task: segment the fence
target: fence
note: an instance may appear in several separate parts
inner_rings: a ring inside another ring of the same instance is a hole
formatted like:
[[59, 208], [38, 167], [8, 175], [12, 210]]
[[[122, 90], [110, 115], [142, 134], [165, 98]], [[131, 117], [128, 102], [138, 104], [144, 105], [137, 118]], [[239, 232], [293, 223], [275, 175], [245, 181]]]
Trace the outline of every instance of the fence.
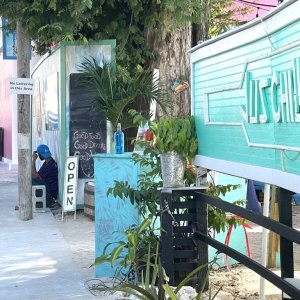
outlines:
[[[292, 199], [290, 191], [279, 189], [278, 203], [279, 205], [279, 222], [275, 221], [241, 207], [222, 200], [213, 198], [196, 189], [163, 189], [161, 192], [161, 198], [162, 212], [161, 219], [162, 233], [161, 237], [162, 247], [162, 264], [170, 278], [171, 284], [176, 283], [175, 274], [175, 270], [184, 270], [188, 271], [190, 267], [184, 263], [175, 261], [178, 244], [178, 238], [174, 229], [174, 224], [184, 217], [175, 216], [174, 215], [174, 207], [179, 198], [193, 199], [194, 203], [193, 209], [196, 209], [198, 216], [194, 216], [192, 220], [199, 222], [196, 228], [192, 228], [193, 224], [189, 219], [183, 218], [188, 221], [188, 225], [183, 228], [186, 239], [191, 241], [197, 247], [197, 251], [192, 249], [197, 256], [193, 257], [189, 256], [190, 260], [197, 262], [197, 265], [207, 262], [207, 245], [214, 247], [220, 252], [225, 254], [238, 261], [258, 274], [276, 286], [293, 299], [300, 299], [300, 290], [295, 287], [294, 270], [293, 242], [300, 245], [300, 232], [292, 228]], [[212, 238], [207, 235], [207, 225], [205, 228], [206, 217], [207, 205], [211, 205], [244, 218], [273, 232], [277, 233], [280, 237], [280, 255], [281, 277], [277, 275], [252, 259], [221, 243]], [[203, 273], [198, 276], [198, 284], [203, 278]], [[283, 299], [291, 299], [284, 296], [283, 294]]]

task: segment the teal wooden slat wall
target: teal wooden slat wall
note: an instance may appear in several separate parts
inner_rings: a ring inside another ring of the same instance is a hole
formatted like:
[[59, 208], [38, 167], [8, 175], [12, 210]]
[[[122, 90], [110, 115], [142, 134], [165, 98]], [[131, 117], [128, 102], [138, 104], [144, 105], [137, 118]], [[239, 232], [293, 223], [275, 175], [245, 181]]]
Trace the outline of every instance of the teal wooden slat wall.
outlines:
[[[249, 178], [281, 186], [296, 192], [300, 192], [297, 182], [300, 178], [300, 17], [295, 13], [300, 7], [299, 1], [289, 1], [282, 6], [260, 20], [253, 22], [217, 38], [203, 43], [190, 50], [192, 67], [192, 107], [196, 120], [196, 126], [199, 139], [199, 152], [195, 160], [198, 165], [230, 174]], [[261, 174], [256, 175], [255, 170]]]
[[[136, 208], [131, 204], [129, 200], [124, 200], [111, 195], [107, 196], [107, 189], [115, 186], [115, 180], [120, 181], [127, 181], [129, 185], [136, 189], [137, 185], [138, 177], [140, 173], [140, 167], [131, 160], [132, 153], [125, 153], [123, 154], [98, 154], [94, 156], [95, 186], [95, 254], [97, 258], [102, 254], [104, 249], [107, 244], [124, 240], [124, 232], [129, 226], [134, 224], [138, 225], [140, 222], [140, 217]], [[113, 277], [116, 269], [118, 267], [117, 262], [113, 269], [110, 263], [106, 263], [96, 266], [95, 271], [96, 277]], [[116, 247], [116, 243], [106, 250], [108, 251]]]

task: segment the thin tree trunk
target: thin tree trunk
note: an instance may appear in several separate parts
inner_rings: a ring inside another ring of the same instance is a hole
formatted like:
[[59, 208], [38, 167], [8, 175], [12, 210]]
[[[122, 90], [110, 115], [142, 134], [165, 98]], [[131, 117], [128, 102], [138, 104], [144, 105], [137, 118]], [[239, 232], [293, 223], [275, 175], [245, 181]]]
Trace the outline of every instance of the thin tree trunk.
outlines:
[[[30, 96], [21, 94], [17, 96], [18, 104], [18, 175], [19, 206], [20, 219], [24, 221], [32, 219], [32, 209], [31, 186], [31, 129], [30, 106]], [[17, 23], [17, 74], [18, 78], [28, 78], [30, 75], [30, 64], [29, 51], [30, 43], [28, 38], [26, 38], [24, 27], [19, 20]]]

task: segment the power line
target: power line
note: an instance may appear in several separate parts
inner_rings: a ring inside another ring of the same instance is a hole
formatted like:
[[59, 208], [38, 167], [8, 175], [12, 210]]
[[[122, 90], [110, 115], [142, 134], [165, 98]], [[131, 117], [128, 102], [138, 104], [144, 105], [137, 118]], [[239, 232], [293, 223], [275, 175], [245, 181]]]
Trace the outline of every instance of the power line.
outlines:
[[263, 7], [260, 7], [258, 3], [257, 5], [254, 3], [249, 2], [245, 3], [245, 1], [240, 0], [236, 0], [236, 2], [240, 2], [241, 4], [256, 8], [258, 10], [260, 9], [266, 11], [268, 11], [271, 10]]
[[257, 6], [270, 7], [277, 7], [277, 5], [273, 5], [261, 3], [252, 2], [244, 0], [236, 0], [236, 1], [246, 4], [251, 4], [257, 7]]
[[[260, 10], [270, 11], [268, 9], [261, 7], [250, 4], [246, 4], [241, 2], [242, 4], [258, 9], [256, 10], [262, 9]], [[240, 2], [240, 0], [235, 0], [238, 2]]]

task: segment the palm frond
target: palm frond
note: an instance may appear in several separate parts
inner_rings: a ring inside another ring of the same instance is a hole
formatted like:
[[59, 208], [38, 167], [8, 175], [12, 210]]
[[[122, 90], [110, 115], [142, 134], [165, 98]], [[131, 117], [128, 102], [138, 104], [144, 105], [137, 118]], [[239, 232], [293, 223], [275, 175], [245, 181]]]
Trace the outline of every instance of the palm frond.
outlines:
[[[130, 76], [125, 70], [117, 66], [115, 70], [111, 64], [105, 63], [102, 67], [98, 64], [95, 58], [84, 58], [83, 62], [78, 66], [78, 70], [82, 75], [80, 80], [80, 84], [84, 85], [90, 94], [93, 111], [102, 112], [116, 128], [117, 123], [122, 123], [122, 128], [124, 129], [137, 126], [133, 123], [133, 118], [128, 112], [131, 108], [135, 108], [139, 107], [140, 103], [145, 103], [150, 106], [151, 101], [156, 101], [159, 106], [165, 111], [167, 107], [170, 107], [170, 101], [161, 87], [158, 79], [153, 79], [153, 72], [149, 70], [141, 70]], [[150, 112], [141, 112], [146, 117], [150, 117]]]

